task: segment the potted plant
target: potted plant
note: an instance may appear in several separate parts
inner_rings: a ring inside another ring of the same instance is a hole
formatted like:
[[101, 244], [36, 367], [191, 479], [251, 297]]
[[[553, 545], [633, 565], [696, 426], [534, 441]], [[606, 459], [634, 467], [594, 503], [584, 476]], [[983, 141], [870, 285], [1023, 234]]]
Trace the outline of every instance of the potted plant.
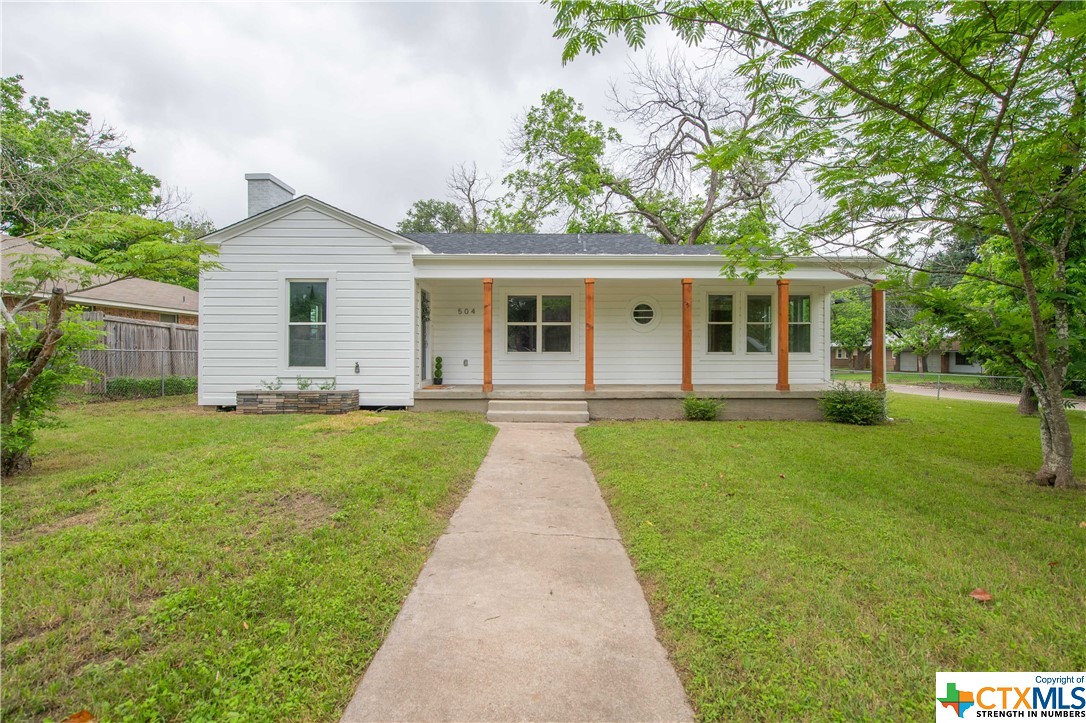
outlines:
[[434, 359], [433, 382], [436, 385], [442, 385], [443, 381], [442, 374], [442, 357], [438, 356]]

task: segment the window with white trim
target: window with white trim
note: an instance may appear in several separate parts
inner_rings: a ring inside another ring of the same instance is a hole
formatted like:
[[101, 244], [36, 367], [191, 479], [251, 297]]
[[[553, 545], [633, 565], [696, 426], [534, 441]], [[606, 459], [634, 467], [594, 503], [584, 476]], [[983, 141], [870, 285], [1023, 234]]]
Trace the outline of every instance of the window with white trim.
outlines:
[[835, 349], [835, 358], [838, 360], [844, 360], [848, 358], [847, 351], [843, 348], [839, 347]]
[[734, 305], [733, 295], [716, 295], [710, 294], [708, 298], [708, 316], [707, 321], [708, 331], [707, 350], [711, 353], [729, 353], [733, 351]]
[[746, 351], [754, 353], [772, 353], [772, 328], [773, 324], [772, 297], [751, 295], [746, 297]]
[[507, 299], [507, 351], [517, 353], [551, 353], [572, 351], [572, 297], [568, 295], [510, 295]]
[[809, 353], [811, 349], [811, 297], [807, 295], [789, 296], [789, 351], [796, 353]]
[[292, 368], [324, 368], [327, 364], [327, 281], [288, 281], [288, 366]]

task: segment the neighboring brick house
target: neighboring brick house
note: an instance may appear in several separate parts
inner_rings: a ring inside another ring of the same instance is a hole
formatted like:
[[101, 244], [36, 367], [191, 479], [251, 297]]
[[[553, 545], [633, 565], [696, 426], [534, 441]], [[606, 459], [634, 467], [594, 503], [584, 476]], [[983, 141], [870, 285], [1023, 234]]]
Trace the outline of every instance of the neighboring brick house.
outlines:
[[[131, 278], [108, 283], [92, 289], [68, 294], [69, 306], [80, 306], [89, 311], [101, 312], [108, 316], [132, 318], [148, 321], [174, 323], [197, 326], [199, 317], [199, 292], [180, 286], [138, 278]], [[11, 277], [12, 263], [17, 257], [27, 254], [59, 255], [57, 251], [16, 237], [2, 236], [0, 240], [4, 282]], [[4, 300], [9, 310], [15, 304], [13, 299], [6, 296]], [[43, 299], [48, 291], [41, 293]]]
[[[863, 370], [871, 368], [870, 351], [849, 350], [834, 344], [831, 348], [831, 369], [846, 369]], [[896, 369], [897, 362], [893, 353], [889, 348], [885, 350], [885, 369]]]

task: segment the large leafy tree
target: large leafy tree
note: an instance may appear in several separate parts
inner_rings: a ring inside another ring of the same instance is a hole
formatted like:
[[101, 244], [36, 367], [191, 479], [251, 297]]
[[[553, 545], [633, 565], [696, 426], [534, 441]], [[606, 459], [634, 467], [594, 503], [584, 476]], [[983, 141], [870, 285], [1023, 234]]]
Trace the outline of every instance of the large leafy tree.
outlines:
[[759, 241], [767, 226], [767, 207], [773, 204], [773, 191], [788, 178], [792, 163], [791, 149], [773, 129], [760, 121], [761, 100], [746, 96], [731, 77], [694, 67], [672, 55], [665, 64], [651, 61], [630, 70], [627, 92], [612, 91], [614, 117], [631, 125], [636, 131], [624, 140], [617, 130], [585, 115], [583, 106], [562, 90], [549, 91], [526, 113], [513, 141], [513, 171], [504, 180], [510, 190], [501, 209], [512, 226], [536, 226], [556, 216], [568, 232], [648, 230], [666, 244], [732, 243], [739, 239]]
[[68, 309], [67, 295], [123, 279], [137, 277], [196, 283], [200, 269], [215, 265], [200, 256], [214, 251], [194, 238], [202, 223], [189, 215], [180, 227], [164, 215], [178, 210], [157, 193], [158, 181], [130, 163], [131, 152], [113, 129], [93, 125], [90, 115], [82, 111], [56, 111], [45, 98], [27, 98], [19, 77], [3, 79], [0, 163], [0, 200], [4, 204], [0, 232], [22, 238], [5, 240], [3, 296], [0, 335], [0, 473], [8, 475], [29, 469], [34, 431], [49, 422], [59, 395], [66, 386], [85, 380], [91, 372], [78, 364], [78, 351], [94, 344], [98, 330], [82, 320], [79, 309]]
[[[1040, 401], [1043, 462], [1036, 479], [1042, 485], [1073, 486], [1073, 443], [1062, 397], [1071, 358], [1072, 330], [1086, 310], [1086, 293], [1076, 280], [1084, 258], [1072, 254], [1072, 241], [1086, 221], [1084, 194], [1086, 110], [1086, 12], [1080, 3], [926, 2], [702, 2], [555, 2], [557, 35], [566, 39], [565, 59], [600, 50], [610, 35], [619, 34], [634, 48], [643, 44], [648, 26], [665, 22], [688, 43], [710, 41], [745, 50], [753, 60], [740, 66], [750, 94], [764, 99], [767, 122], [793, 139], [830, 210], [789, 238], [789, 251], [859, 249], [908, 272], [930, 272], [929, 258], [967, 228], [979, 239], [999, 239], [1009, 272], [990, 276], [983, 267], [971, 267], [966, 274], [1002, 287], [1016, 305], [984, 326], [969, 326], [977, 317], [958, 315], [939, 320], [957, 334], [987, 334], [1019, 319], [1025, 323], [1017, 360]], [[804, 83], [795, 71], [801, 65], [819, 79]]]
[[857, 287], [834, 292], [831, 319], [831, 340], [834, 345], [849, 351], [850, 367], [858, 354], [870, 349], [872, 326], [869, 288], [865, 287]]

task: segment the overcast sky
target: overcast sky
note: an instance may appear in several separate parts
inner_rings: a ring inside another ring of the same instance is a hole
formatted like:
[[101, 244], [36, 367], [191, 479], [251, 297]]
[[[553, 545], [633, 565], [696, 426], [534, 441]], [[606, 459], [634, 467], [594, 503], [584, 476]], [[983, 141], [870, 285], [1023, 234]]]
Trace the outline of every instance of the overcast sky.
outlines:
[[[561, 87], [585, 104], [590, 117], [606, 118], [608, 80], [622, 77], [632, 56], [621, 42], [612, 42], [602, 56], [584, 56], [563, 68], [560, 41], [552, 37], [552, 11], [535, 3], [371, 4], [2, 3], [3, 75], [22, 74], [27, 93], [49, 97], [55, 108], [85, 110], [126, 133], [140, 167], [190, 194], [193, 206], [204, 209], [220, 227], [245, 216], [245, 172], [272, 172], [297, 190], [392, 228], [415, 199], [445, 196], [445, 179], [454, 163], [476, 160], [481, 170], [500, 176], [513, 119], [549, 89]], [[650, 38], [650, 51], [662, 56], [676, 42], [662, 29]]]

